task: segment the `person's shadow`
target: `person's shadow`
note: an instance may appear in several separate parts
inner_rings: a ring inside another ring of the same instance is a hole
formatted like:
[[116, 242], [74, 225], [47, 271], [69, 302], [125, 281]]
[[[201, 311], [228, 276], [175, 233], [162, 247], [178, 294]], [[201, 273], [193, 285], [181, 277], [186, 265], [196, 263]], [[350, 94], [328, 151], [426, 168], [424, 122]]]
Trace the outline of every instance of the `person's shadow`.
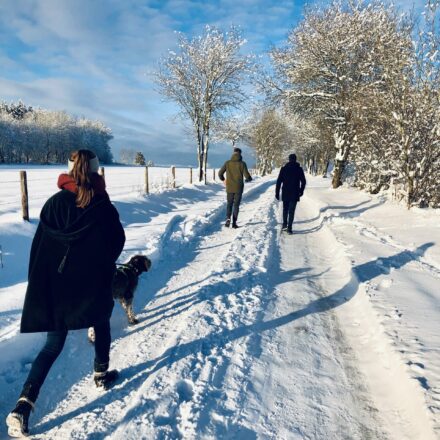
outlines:
[[[391, 268], [398, 269], [422, 256], [434, 243], [427, 243], [420, 246], [414, 251], [406, 250], [389, 257], [379, 257], [372, 261], [353, 267], [351, 279], [341, 288], [330, 295], [313, 300], [303, 308], [289, 312], [283, 316], [274, 319], [264, 320], [262, 312], [254, 323], [231, 329], [224, 329], [210, 333], [206, 336], [184, 343], [179, 344], [165, 350], [160, 356], [142, 363], [125, 368], [120, 372], [122, 378], [127, 378], [122, 387], [117, 386], [112, 390], [83, 406], [38, 425], [33, 430], [35, 434], [41, 434], [61, 424], [70, 419], [89, 412], [103, 410], [106, 405], [118, 399], [122, 400], [132, 392], [140, 388], [143, 382], [151, 375], [163, 368], [168, 368], [186, 357], [199, 353], [207, 355], [215, 349], [222, 349], [226, 344], [244, 337], [259, 336], [264, 332], [289, 324], [313, 313], [322, 313], [337, 307], [353, 298], [359, 288], [359, 281], [365, 282], [379, 275], [389, 273]], [[322, 274], [307, 274], [311, 268], [302, 268], [289, 271], [273, 270], [271, 274], [260, 274], [255, 281], [265, 284], [266, 290], [273, 289], [277, 285], [288, 281], [292, 282], [305, 277], [318, 277]], [[131, 419], [140, 408], [135, 407], [127, 412], [123, 418], [115, 425], [109, 426], [105, 432], [90, 433], [87, 439], [101, 439]], [[235, 279], [228, 284], [230, 288], [223, 292], [230, 293], [242, 287], [249, 279]], [[209, 298], [209, 292], [202, 289], [200, 296], [194, 293], [194, 297], [180, 299], [194, 303]], [[276, 256], [275, 260], [278, 264], [280, 260], [279, 250], [275, 247]], [[157, 319], [160, 309], [152, 315]], [[163, 311], [168, 310], [170, 304], [166, 304]], [[213, 286], [212, 293], [216, 292], [216, 286]]]

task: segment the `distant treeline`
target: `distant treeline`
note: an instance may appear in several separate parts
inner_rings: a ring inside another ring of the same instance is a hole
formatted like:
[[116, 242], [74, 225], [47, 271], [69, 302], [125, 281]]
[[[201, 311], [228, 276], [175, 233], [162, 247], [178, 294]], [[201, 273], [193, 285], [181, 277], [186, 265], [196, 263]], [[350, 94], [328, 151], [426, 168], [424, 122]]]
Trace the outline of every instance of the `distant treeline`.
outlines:
[[62, 111], [52, 111], [28, 106], [21, 102], [8, 104], [3, 102], [0, 103], [0, 163], [37, 163], [41, 164], [66, 162], [71, 151], [76, 149], [85, 148], [93, 150], [102, 163], [111, 163], [113, 158], [109, 142], [113, 137], [109, 128], [99, 121], [93, 121], [82, 118], [73, 117]]

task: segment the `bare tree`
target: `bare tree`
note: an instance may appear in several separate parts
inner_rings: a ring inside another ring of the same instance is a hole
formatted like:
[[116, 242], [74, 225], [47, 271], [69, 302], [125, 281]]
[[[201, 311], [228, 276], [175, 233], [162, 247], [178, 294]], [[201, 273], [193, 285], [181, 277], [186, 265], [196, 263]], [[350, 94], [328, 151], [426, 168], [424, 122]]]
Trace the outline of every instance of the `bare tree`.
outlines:
[[292, 126], [292, 143], [308, 171], [314, 173], [325, 173], [332, 151], [334, 164], [333, 187], [339, 186], [344, 177], [358, 187], [373, 193], [390, 188], [393, 194], [409, 206], [440, 206], [440, 41], [438, 0], [428, 0], [418, 33], [411, 15], [399, 14], [393, 6], [379, 3], [364, 4], [360, 2], [334, 3], [323, 9], [309, 9], [302, 23], [291, 32], [284, 48], [271, 51], [275, 75], [263, 81], [270, 98], [280, 103]]
[[214, 117], [220, 117], [222, 113], [231, 108], [238, 108], [246, 98], [242, 88], [244, 78], [251, 65], [251, 57], [242, 55], [239, 50], [245, 42], [236, 28], [231, 28], [229, 32], [224, 32], [214, 27], [207, 26], [203, 34], [190, 40], [180, 33], [178, 53], [171, 52], [160, 62], [160, 66], [155, 78], [161, 92], [166, 98], [178, 104], [184, 118], [190, 119], [197, 145], [197, 155], [199, 170], [199, 181], [206, 180], [206, 174], [211, 126]]
[[119, 161], [124, 164], [128, 164], [133, 165], [135, 162], [136, 155], [137, 151], [135, 149], [125, 148], [121, 148], [119, 152]]

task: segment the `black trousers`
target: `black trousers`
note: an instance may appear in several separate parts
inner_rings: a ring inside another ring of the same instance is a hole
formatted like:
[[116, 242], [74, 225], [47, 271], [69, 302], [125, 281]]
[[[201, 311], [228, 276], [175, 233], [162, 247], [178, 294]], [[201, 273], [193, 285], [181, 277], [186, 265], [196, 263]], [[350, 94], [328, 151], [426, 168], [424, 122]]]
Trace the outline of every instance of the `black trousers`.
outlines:
[[[21, 397], [26, 397], [35, 403], [38, 396], [40, 389], [44, 382], [50, 369], [62, 350], [64, 346], [68, 331], [65, 331], [58, 331], [48, 332], [45, 345], [37, 356], [33, 363], [30, 371], [22, 390]], [[108, 370], [110, 346], [111, 342], [110, 325], [109, 320], [94, 327], [95, 333], [95, 354], [94, 369], [98, 372], [103, 372]]]
[[242, 197], [242, 193], [241, 192], [239, 193], [227, 193], [227, 212], [226, 216], [229, 220], [233, 214], [233, 218], [237, 219], [238, 217], [239, 212], [239, 208]]
[[294, 222], [294, 217], [297, 201], [283, 201], [283, 226], [287, 226], [289, 230], [292, 230], [293, 220]]

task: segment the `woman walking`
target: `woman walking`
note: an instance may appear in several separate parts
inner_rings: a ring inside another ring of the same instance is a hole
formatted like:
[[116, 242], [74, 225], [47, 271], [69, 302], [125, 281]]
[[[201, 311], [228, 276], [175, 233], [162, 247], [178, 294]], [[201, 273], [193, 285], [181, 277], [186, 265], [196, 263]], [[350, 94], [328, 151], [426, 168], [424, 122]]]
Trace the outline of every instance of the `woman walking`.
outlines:
[[78, 150], [71, 154], [69, 162], [69, 173], [59, 175], [58, 186], [61, 190], [47, 200], [40, 214], [40, 221], [32, 243], [28, 275], [29, 280], [21, 320], [21, 333], [47, 332], [46, 343], [34, 361], [15, 408], [7, 417], [8, 432], [10, 436], [16, 437], [28, 434], [28, 419], [48, 372], [62, 350], [69, 330], [95, 327], [95, 341], [94, 380], [97, 387], [108, 388], [118, 377], [117, 370], [109, 370], [109, 355], [111, 339], [109, 322], [113, 307], [111, 285], [116, 261], [123, 248], [125, 237], [119, 217], [106, 192], [104, 179], [97, 173], [99, 166], [98, 160], [94, 153], [88, 150]]

